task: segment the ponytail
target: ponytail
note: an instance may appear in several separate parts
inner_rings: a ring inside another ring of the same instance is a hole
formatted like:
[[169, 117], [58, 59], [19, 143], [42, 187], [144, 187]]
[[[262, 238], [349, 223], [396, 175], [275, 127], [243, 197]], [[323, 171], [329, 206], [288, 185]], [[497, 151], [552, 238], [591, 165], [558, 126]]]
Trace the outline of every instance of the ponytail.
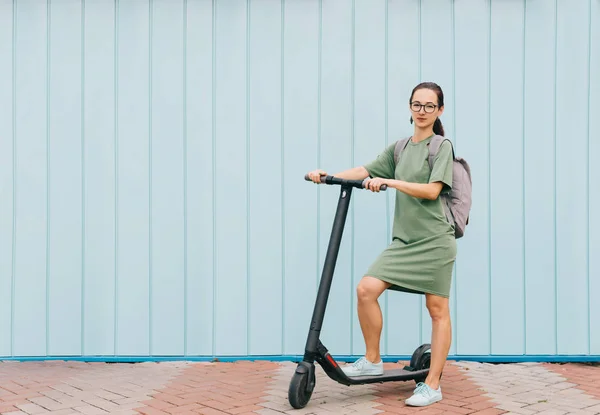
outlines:
[[441, 120], [438, 118], [436, 118], [436, 119], [433, 126], [433, 132], [437, 135], [444, 136], [445, 133], [444, 130]]

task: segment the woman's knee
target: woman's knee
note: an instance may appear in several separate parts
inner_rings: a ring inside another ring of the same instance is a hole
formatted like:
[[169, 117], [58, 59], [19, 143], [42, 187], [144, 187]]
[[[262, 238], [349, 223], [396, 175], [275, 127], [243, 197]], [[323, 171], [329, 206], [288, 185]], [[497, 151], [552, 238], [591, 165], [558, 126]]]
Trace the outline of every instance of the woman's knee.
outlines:
[[449, 309], [449, 303], [448, 298], [443, 297], [434, 295], [427, 295], [426, 300], [426, 306], [429, 312], [431, 318], [435, 320], [449, 318], [450, 314]]
[[356, 290], [357, 294], [357, 298], [359, 302], [372, 301], [377, 300], [380, 295], [391, 285], [376, 278], [367, 276], [362, 278], [358, 285]]

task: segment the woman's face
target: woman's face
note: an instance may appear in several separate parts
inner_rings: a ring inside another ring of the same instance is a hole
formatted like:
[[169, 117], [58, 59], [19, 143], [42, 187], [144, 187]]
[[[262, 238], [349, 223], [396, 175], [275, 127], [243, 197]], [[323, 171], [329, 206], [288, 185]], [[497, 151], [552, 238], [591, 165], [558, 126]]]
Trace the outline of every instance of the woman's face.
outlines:
[[410, 106], [414, 123], [420, 128], [425, 129], [433, 125], [437, 117], [441, 116], [443, 112], [443, 108], [438, 108], [438, 101], [436, 93], [429, 89], [420, 89], [414, 92]]

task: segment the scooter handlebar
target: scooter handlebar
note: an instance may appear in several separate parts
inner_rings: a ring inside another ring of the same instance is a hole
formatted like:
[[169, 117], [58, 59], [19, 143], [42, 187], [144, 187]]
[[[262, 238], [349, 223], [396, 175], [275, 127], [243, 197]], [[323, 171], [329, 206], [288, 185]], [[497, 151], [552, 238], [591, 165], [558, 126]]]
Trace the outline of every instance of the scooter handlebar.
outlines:
[[[334, 176], [326, 175], [322, 175], [320, 179], [321, 179], [321, 183], [332, 185], [350, 186], [361, 189], [364, 189], [366, 180], [349, 180], [338, 178]], [[384, 191], [387, 189], [387, 185], [383, 184], [380, 188], [380, 190]], [[307, 174], [304, 177], [306, 181], [312, 181]]]

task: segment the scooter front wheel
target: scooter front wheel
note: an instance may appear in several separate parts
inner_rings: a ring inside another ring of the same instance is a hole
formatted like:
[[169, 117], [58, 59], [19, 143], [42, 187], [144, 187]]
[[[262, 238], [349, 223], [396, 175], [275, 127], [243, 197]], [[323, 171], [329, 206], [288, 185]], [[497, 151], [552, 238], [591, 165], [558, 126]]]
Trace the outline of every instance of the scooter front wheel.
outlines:
[[305, 407], [310, 400], [312, 393], [312, 388], [309, 388], [309, 373], [299, 373], [295, 372], [293, 376], [289, 386], [288, 395], [288, 399], [292, 407], [296, 409], [300, 409]]

